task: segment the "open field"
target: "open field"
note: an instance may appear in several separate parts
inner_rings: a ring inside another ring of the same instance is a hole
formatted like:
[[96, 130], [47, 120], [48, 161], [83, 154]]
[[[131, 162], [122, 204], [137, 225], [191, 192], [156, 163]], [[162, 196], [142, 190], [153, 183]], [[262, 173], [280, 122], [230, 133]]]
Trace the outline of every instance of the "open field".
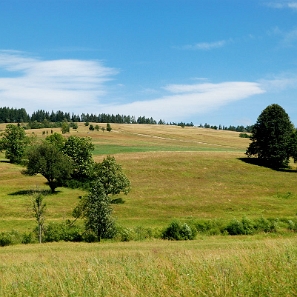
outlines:
[[242, 236], [243, 237], [208, 237], [193, 241], [175, 242], [161, 241], [95, 244], [77, 243], [57, 243], [38, 245], [22, 245], [0, 248], [0, 296], [106, 296], [154, 296], [158, 297], [175, 296], [193, 297], [208, 296], [269, 296], [273, 297], [297, 295], [297, 239], [259, 239]]
[[[148, 296], [266, 296], [297, 296], [297, 237], [292, 233], [261, 234], [252, 236], [207, 236], [198, 234], [197, 239], [192, 241], [171, 242], [162, 240], [150, 240], [125, 242], [81, 243], [58, 243], [8, 246], [0, 248], [0, 296]], [[292, 163], [292, 171], [276, 171], [246, 162], [244, 152], [250, 140], [240, 138], [237, 132], [169, 126], [131, 125], [112, 125], [112, 133], [91, 131], [81, 123], [77, 132], [72, 130], [71, 134], [92, 137], [95, 146], [94, 159], [99, 162], [108, 154], [112, 154], [121, 165], [131, 182], [132, 190], [127, 196], [120, 195], [126, 203], [113, 205], [114, 213], [118, 224], [129, 228], [136, 227], [164, 228], [175, 218], [186, 222], [211, 219], [226, 221], [245, 216], [249, 218], [297, 218], [297, 179], [296, 166]], [[28, 177], [21, 174], [23, 167], [7, 163], [2, 153], [0, 159], [0, 232], [14, 229], [23, 232], [31, 231], [36, 224], [31, 211], [32, 203], [32, 191], [48, 190], [43, 176]], [[64, 220], [71, 217], [71, 212], [83, 191], [58, 187], [58, 192], [45, 198], [47, 205], [47, 222]], [[28, 135], [34, 133], [42, 139], [49, 134], [51, 129], [27, 131]], [[6, 125], [0, 125], [3, 131]]]
[[[240, 138], [236, 132], [196, 128], [184, 128], [173, 126], [141, 125], [112, 125], [112, 133], [99, 131], [88, 132], [88, 128], [81, 123], [77, 132], [72, 130], [71, 134], [91, 137], [96, 147], [94, 158], [97, 162], [103, 160], [109, 147], [131, 181], [132, 189], [128, 196], [120, 195], [125, 200], [124, 204], [114, 205], [114, 214], [119, 224], [128, 227], [142, 226], [147, 227], [163, 227], [175, 218], [185, 221], [189, 221], [197, 219], [217, 219], [228, 220], [245, 216], [252, 218], [263, 217], [270, 218], [295, 217], [297, 212], [297, 176], [294, 171], [282, 172], [250, 164], [241, 159], [250, 140]], [[30, 211], [31, 201], [30, 191], [48, 189], [42, 176], [26, 177], [21, 174], [22, 167], [6, 163], [2, 154], [0, 177], [0, 208], [1, 212], [0, 231], [9, 230], [13, 228], [31, 229], [34, 224], [34, 219]], [[83, 191], [63, 188], [58, 188], [58, 194], [46, 196], [48, 208], [47, 220], [63, 220], [71, 217], [71, 212]], [[42, 130], [30, 130], [29, 135], [33, 132], [42, 137]]]

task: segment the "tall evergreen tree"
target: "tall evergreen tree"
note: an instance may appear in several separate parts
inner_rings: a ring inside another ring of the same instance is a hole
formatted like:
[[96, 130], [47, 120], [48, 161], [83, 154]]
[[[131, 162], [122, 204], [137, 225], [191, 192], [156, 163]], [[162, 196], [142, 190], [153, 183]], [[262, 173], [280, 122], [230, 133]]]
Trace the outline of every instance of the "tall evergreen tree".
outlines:
[[290, 120], [288, 115], [282, 107], [277, 104], [272, 104], [265, 108], [259, 116], [255, 125], [253, 126], [252, 131], [251, 142], [246, 152], [249, 157], [255, 156], [266, 166], [274, 168], [280, 168], [287, 167], [291, 153], [291, 148], [292, 136], [294, 129], [293, 125]]

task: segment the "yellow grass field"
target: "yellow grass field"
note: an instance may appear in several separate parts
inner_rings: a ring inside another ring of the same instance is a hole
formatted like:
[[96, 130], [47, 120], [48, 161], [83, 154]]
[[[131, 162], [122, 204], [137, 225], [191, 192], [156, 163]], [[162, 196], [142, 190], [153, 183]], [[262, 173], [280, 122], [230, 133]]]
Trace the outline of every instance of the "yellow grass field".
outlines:
[[[105, 157], [108, 150], [112, 151], [118, 163], [121, 164], [132, 185], [132, 190], [127, 196], [119, 195], [125, 200], [124, 204], [114, 205], [114, 214], [119, 224], [128, 227], [142, 226], [147, 227], [163, 227], [175, 218], [185, 221], [200, 219], [219, 219], [228, 220], [245, 216], [252, 218], [261, 217], [295, 217], [297, 212], [297, 174], [293, 171], [281, 172], [258, 166], [244, 162], [244, 152], [250, 140], [239, 137], [239, 133], [227, 131], [218, 131], [193, 127], [182, 128], [177, 126], [159, 125], [126, 125], [112, 124], [113, 132], [91, 131], [81, 123], [77, 131], [72, 130], [70, 134], [86, 137], [91, 137], [95, 146], [94, 159], [99, 162]], [[0, 178], [0, 208], [1, 212], [0, 231], [15, 228], [30, 229], [34, 223], [34, 219], [30, 210], [32, 197], [28, 194], [37, 189], [48, 189], [42, 176], [28, 177], [21, 174], [23, 167], [7, 163], [2, 155]], [[58, 188], [57, 194], [46, 197], [48, 208], [47, 220], [61, 220], [71, 217], [71, 213], [78, 200], [78, 196], [83, 195], [83, 191], [64, 188]], [[28, 135], [33, 133], [42, 138], [49, 134], [41, 133], [45, 130], [51, 132], [49, 128], [42, 130], [27, 130]], [[53, 130], [59, 133], [59, 128]]]
[[[136, 296], [187, 296], [297, 296], [297, 238], [294, 233], [279, 233], [273, 234], [261, 234], [250, 236], [209, 236], [198, 234], [196, 240], [174, 242], [155, 239], [125, 242], [104, 241], [100, 243], [69, 243], [65, 242], [8, 246], [0, 248], [0, 296]], [[119, 195], [126, 203], [113, 205], [114, 215], [118, 224], [127, 228], [144, 227], [161, 229], [165, 227], [175, 218], [185, 222], [210, 219], [228, 221], [234, 218], [297, 218], [297, 176], [295, 163], [289, 171], [276, 171], [247, 162], [244, 152], [250, 140], [239, 137], [239, 133], [198, 128], [149, 125], [112, 125], [112, 132], [91, 131], [81, 123], [78, 130], [64, 136], [74, 135], [91, 137], [95, 146], [94, 159], [99, 162], [109, 154], [114, 155], [131, 182], [132, 190], [127, 196]], [[0, 157], [0, 232], [14, 230], [25, 232], [31, 231], [36, 225], [32, 211], [32, 192], [48, 189], [42, 176], [27, 177], [21, 174], [23, 167], [9, 164], [2, 153]], [[85, 191], [63, 188], [58, 188], [57, 194], [45, 196], [47, 207], [46, 223], [55, 221], [61, 222], [71, 218], [71, 213], [80, 195], [84, 195]], [[51, 129], [27, 130], [28, 135], [36, 134], [38, 138], [44, 138], [51, 133]], [[5, 129], [5, 125], [0, 125], [0, 131]]]

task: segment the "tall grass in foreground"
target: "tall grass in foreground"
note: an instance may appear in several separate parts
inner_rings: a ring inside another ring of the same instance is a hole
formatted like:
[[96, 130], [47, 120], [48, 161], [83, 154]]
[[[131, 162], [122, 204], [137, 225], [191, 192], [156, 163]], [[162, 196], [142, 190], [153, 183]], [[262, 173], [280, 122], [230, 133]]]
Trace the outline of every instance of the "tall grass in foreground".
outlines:
[[297, 296], [297, 238], [287, 240], [283, 239], [275, 240], [250, 241], [248, 237], [242, 239], [228, 239], [219, 237], [202, 241], [182, 242], [167, 242], [162, 241], [135, 243], [75, 244], [68, 244], [64, 243], [28, 246], [17, 246], [0, 249], [0, 296], [163, 296], [293, 296]]

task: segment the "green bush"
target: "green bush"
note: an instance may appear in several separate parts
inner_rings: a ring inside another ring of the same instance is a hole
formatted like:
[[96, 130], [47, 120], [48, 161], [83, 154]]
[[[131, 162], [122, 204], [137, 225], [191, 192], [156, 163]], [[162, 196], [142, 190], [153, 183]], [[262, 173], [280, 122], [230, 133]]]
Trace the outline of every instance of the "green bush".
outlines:
[[32, 232], [28, 233], [24, 233], [22, 236], [22, 240], [21, 243], [26, 244], [36, 243], [37, 241], [37, 239], [34, 233]]
[[117, 226], [116, 231], [114, 238], [116, 241], [120, 241], [124, 242], [134, 240], [135, 238], [135, 234], [133, 230], [129, 228], [118, 227]]
[[226, 227], [226, 231], [231, 235], [250, 235], [254, 233], [255, 232], [254, 225], [252, 221], [246, 218], [244, 218], [240, 221], [234, 218]]
[[72, 226], [68, 223], [56, 223], [50, 222], [45, 228], [43, 241], [46, 242], [70, 241], [75, 242], [79, 242], [83, 240], [82, 231], [80, 228], [74, 225]]
[[22, 236], [18, 232], [13, 230], [13, 231], [8, 232], [4, 232], [0, 233], [0, 246], [6, 246], [16, 244], [20, 244], [22, 241]]
[[249, 134], [245, 133], [241, 133], [240, 132], [239, 137], [244, 138], [249, 138], [252, 136]]
[[208, 235], [218, 235], [224, 233], [224, 229], [225, 227], [222, 222], [223, 221], [215, 220], [208, 220], [206, 221], [201, 221], [195, 222], [195, 226], [197, 231], [200, 233], [202, 233]]
[[197, 233], [197, 231], [195, 227], [192, 227], [185, 223], [183, 224], [177, 221], [174, 221], [163, 231], [162, 236], [163, 239], [174, 240], [190, 240], [194, 239]]
[[262, 218], [254, 220], [254, 226], [256, 230], [256, 231], [261, 232], [270, 233], [275, 232], [277, 231], [278, 223], [278, 219], [266, 219], [262, 217]]

